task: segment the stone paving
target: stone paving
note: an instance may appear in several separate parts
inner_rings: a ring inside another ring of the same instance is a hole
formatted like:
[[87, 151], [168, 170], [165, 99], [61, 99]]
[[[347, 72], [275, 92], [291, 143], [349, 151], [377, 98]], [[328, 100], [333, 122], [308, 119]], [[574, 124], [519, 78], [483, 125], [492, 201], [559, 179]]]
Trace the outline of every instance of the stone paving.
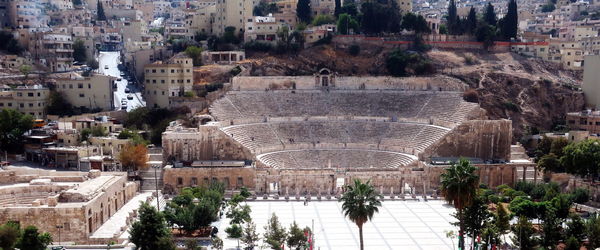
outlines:
[[[386, 200], [382, 204], [378, 214], [374, 216], [373, 220], [364, 225], [363, 229], [365, 245], [365, 249], [453, 249], [451, 239], [447, 238], [445, 231], [458, 230], [449, 223], [456, 221], [451, 215], [454, 211], [453, 207], [440, 200], [418, 201], [394, 201]], [[334, 201], [310, 201], [306, 207], [302, 201], [255, 201], [246, 203], [252, 207], [252, 218], [257, 227], [257, 231], [262, 237], [265, 224], [272, 213], [276, 213], [282, 225], [288, 228], [292, 222], [296, 221], [301, 228], [311, 225], [314, 220], [315, 242], [315, 249], [359, 249], [358, 229], [355, 224], [343, 217], [341, 210], [341, 203]], [[223, 215], [223, 220], [216, 223], [219, 227], [219, 235], [224, 241], [224, 249], [234, 249], [239, 245], [236, 239], [227, 239], [224, 231], [230, 221]]]

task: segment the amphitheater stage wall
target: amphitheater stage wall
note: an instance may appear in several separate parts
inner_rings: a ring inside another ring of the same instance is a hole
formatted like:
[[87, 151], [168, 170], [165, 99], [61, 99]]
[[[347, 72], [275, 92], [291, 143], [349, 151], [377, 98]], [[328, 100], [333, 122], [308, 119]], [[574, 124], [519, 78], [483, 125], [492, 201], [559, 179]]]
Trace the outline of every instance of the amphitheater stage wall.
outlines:
[[512, 140], [512, 125], [510, 120], [468, 120], [457, 126], [433, 146], [428, 149], [419, 156], [421, 160], [428, 159], [432, 157], [468, 157], [479, 158], [485, 160], [500, 159], [508, 161], [510, 158], [510, 147]]
[[[164, 193], [178, 193], [182, 188], [197, 185], [208, 185], [208, 181], [216, 180], [216, 181], [224, 183], [226, 190], [238, 189], [244, 186], [250, 189], [255, 189], [256, 170], [251, 167], [182, 167], [174, 168], [170, 166], [166, 166], [163, 172]], [[195, 178], [195, 184], [193, 181]]]
[[162, 133], [163, 160], [172, 161], [180, 161], [189, 162], [197, 160], [244, 160], [253, 159], [252, 153], [228, 135], [223, 132], [216, 125], [203, 125], [196, 129], [184, 131], [167, 131]]
[[[423, 91], [427, 90], [446, 91], [465, 91], [468, 86], [453, 79], [445, 77], [400, 77], [378, 76], [334, 76], [327, 76], [331, 78], [331, 83], [327, 86], [332, 89], [347, 90], [418, 90]], [[262, 76], [258, 77], [252, 76], [239, 76], [232, 78], [232, 90], [256, 91], [273, 90], [293, 90], [291, 89], [303, 90], [322, 89], [319, 78], [324, 76], [315, 75], [317, 76]]]

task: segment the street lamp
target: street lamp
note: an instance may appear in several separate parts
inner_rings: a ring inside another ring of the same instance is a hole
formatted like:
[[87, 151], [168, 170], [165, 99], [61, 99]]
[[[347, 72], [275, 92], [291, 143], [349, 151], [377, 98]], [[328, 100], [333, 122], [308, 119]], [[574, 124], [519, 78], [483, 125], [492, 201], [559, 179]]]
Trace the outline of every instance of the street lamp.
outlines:
[[61, 229], [64, 227], [61, 225], [57, 225], [56, 227], [58, 230], [58, 237], [59, 235], [58, 239], [59, 237], [58, 243], [60, 246], [61, 238]]
[[157, 173], [157, 169], [161, 167], [158, 166], [152, 166], [152, 167], [154, 170], [155, 184], [155, 188], [157, 201], [157, 210], [160, 211], [159, 202], [159, 195], [158, 184]]

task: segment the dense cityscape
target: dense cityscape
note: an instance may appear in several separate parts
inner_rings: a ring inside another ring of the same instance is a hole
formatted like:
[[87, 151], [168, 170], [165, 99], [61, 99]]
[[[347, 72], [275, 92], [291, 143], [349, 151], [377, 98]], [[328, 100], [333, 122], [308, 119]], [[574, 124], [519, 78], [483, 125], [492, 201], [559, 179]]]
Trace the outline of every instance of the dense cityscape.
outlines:
[[591, 0], [61, 0], [0, 0], [0, 249], [140, 249], [144, 250], [199, 249], [558, 249], [571, 250], [600, 248], [600, 2]]

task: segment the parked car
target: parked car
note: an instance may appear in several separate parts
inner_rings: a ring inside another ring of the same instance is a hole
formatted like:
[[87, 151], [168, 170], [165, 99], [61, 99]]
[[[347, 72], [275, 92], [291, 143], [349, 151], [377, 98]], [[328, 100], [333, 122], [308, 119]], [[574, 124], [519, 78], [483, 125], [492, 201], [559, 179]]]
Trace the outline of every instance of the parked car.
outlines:
[[127, 99], [129, 100], [133, 100], [133, 96], [131, 95], [127, 95]]
[[104, 69], [109, 69], [108, 65], [106, 65], [105, 64]]
[[127, 104], [126, 103], [121, 105], [121, 109], [126, 110], [127, 108]]
[[132, 91], [128, 88], [126, 88], [125, 91], [125, 93], [129, 93]]
[[117, 78], [116, 81], [121, 81], [123, 79], [121, 78]]

